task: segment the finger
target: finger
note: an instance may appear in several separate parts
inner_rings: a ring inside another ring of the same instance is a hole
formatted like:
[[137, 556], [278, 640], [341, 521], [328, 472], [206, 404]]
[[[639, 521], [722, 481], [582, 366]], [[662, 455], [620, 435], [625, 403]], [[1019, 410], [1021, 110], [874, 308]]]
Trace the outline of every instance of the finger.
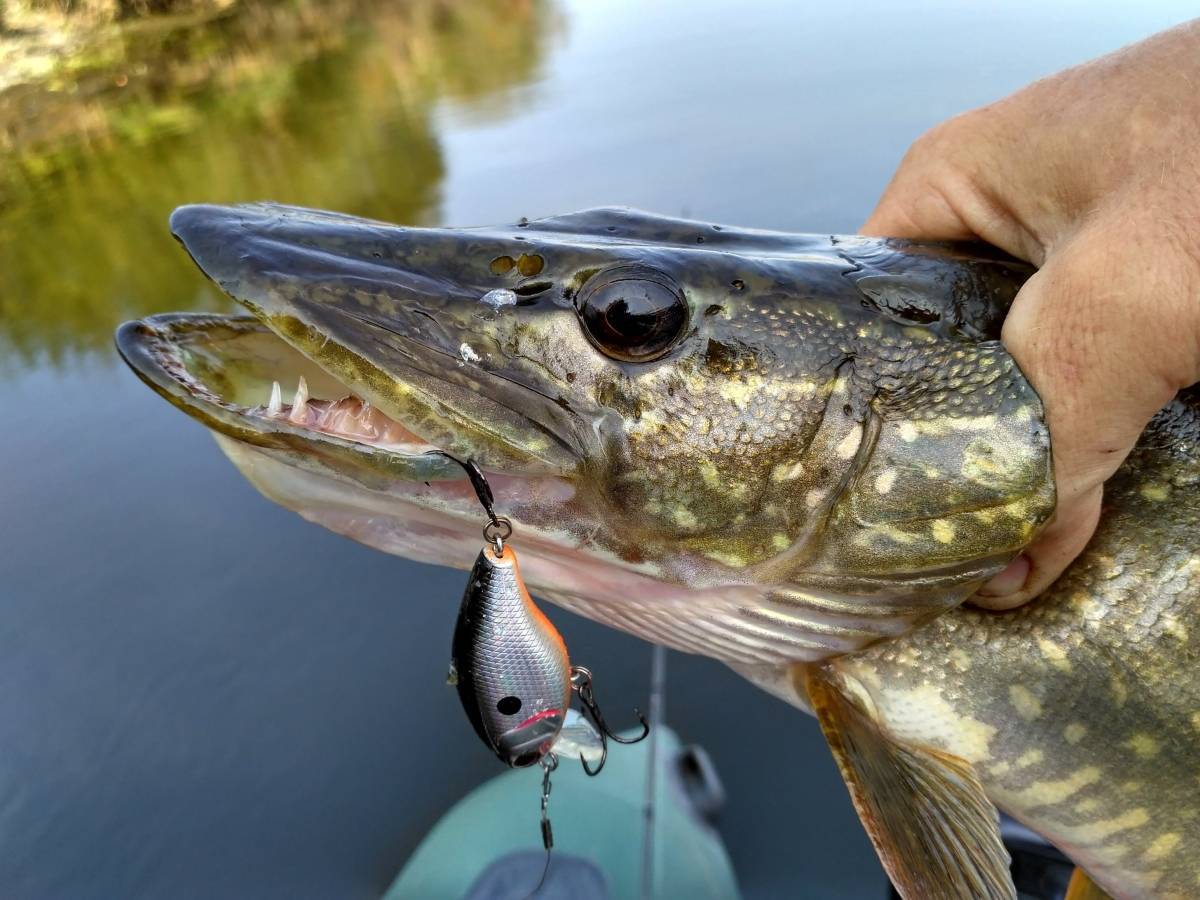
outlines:
[[966, 113], [937, 126], [916, 141], [905, 156], [875, 208], [859, 231], [864, 234], [927, 240], [984, 240], [1018, 257], [1038, 264], [1044, 257], [1043, 241], [1024, 226], [1022, 218], [1013, 214], [993, 185], [1005, 185], [1011, 180], [1004, 172], [1013, 159], [1002, 152], [1011, 138], [1003, 127], [998, 131], [996, 106]]
[[945, 143], [941, 136], [944, 125], [920, 138], [909, 150], [883, 193], [874, 210], [860, 229], [860, 234], [933, 240], [969, 239], [977, 235], [959, 212], [956, 196], [946, 183], [955, 179], [948, 174], [949, 162], [940, 156]]
[[[1029, 565], [1025, 582], [1014, 590], [1011, 577], [984, 587], [979, 604], [1008, 609], [1044, 590], [1083, 549], [1098, 520], [1103, 482], [1119, 467], [1152, 415], [1192, 378], [1196, 356], [1194, 342], [1185, 336], [1196, 334], [1198, 320], [1176, 271], [1159, 253], [1152, 269], [1146, 266], [1148, 248], [1139, 245], [1137, 225], [1100, 222], [1075, 234], [1022, 289], [1004, 326], [1003, 341], [1042, 398], [1051, 437], [1058, 502], [1055, 520], [1026, 551]], [[1154, 323], [1153, 327], [1131, 327], [1131, 323]]]
[[1008, 610], [1023, 604], [1047, 589], [1085, 547], [1095, 528], [1100, 514], [1103, 489], [1099, 486], [1070, 503], [1059, 507], [1054, 520], [1041, 535], [1038, 541], [1023, 553], [1005, 570], [991, 580], [972, 599], [973, 605], [992, 610]]

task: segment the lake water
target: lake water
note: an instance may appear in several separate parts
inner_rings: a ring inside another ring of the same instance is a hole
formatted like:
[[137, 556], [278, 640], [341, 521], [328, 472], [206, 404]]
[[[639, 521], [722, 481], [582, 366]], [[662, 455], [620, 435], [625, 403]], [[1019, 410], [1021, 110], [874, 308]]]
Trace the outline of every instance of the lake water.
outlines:
[[[307, 524], [258, 496], [222, 457], [205, 431], [145, 389], [115, 357], [110, 334], [120, 320], [159, 311], [224, 306], [166, 232], [166, 215], [178, 203], [271, 199], [405, 222], [479, 225], [614, 203], [752, 227], [851, 232], [865, 216], [909, 142], [936, 121], [1193, 15], [1193, 3], [853, 3], [590, 0], [458, 3], [417, 0], [404, 4], [301, 3], [234, 8], [217, 19], [188, 27], [137, 28], [110, 37], [78, 67], [0, 94], [0, 636], [0, 897], [376, 897], [443, 810], [498, 769], [472, 734], [444, 680], [461, 574], [386, 557]], [[886, 884], [813, 721], [759, 692], [715, 662], [672, 654], [666, 716], [678, 733], [712, 753], [730, 796], [720, 823], [746, 897], [883, 898]], [[597, 671], [607, 697], [643, 701], [651, 656], [645, 644], [559, 611], [554, 615], [575, 655]]]

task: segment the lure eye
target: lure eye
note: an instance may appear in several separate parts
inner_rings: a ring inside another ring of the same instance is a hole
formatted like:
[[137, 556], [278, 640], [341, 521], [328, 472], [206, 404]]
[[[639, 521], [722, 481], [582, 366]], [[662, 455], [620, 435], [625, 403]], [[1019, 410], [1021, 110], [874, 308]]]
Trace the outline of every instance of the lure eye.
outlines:
[[522, 704], [521, 699], [512, 695], [501, 698], [497, 703], [497, 710], [502, 714], [508, 716], [513, 715], [520, 711]]
[[662, 356], [684, 333], [688, 319], [688, 304], [680, 288], [664, 274], [641, 266], [620, 266], [598, 274], [588, 281], [577, 298], [577, 310], [590, 342], [609, 357], [629, 362], [647, 362]]

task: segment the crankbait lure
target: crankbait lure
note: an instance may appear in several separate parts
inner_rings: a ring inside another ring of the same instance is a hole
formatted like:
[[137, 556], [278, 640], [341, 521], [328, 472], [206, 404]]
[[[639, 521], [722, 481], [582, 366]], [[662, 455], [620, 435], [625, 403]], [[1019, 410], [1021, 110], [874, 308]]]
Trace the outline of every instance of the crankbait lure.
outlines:
[[537, 762], [550, 751], [562, 728], [571, 698], [571, 678], [567, 650], [559, 633], [535, 604], [524, 587], [515, 551], [497, 536], [494, 545], [483, 546], [470, 573], [453, 637], [452, 656], [458, 693], [465, 712], [478, 735], [503, 762], [512, 767], [524, 767]]
[[[543, 761], [561, 744], [577, 752], [588, 775], [598, 774], [607, 757], [607, 740], [630, 744], [641, 740], [650, 732], [647, 721], [638, 713], [643, 733], [635, 738], [623, 738], [610, 730], [595, 700], [591, 671], [581, 666], [571, 666], [564, 640], [530, 596], [522, 580], [515, 550], [506, 543], [512, 534], [512, 522], [495, 514], [493, 493], [482, 472], [472, 459], [464, 462], [441, 451], [433, 451], [463, 466], [489, 519], [482, 530], [486, 541], [472, 568], [462, 600], [452, 642], [451, 678], [470, 723], [483, 741], [507, 766], [524, 767]], [[559, 742], [574, 694], [578, 696], [591, 724], [575, 721], [570, 740]], [[595, 733], [599, 746], [599, 763], [593, 768], [579, 747], [581, 734]]]
[[[443, 451], [430, 451], [458, 463], [466, 472], [489, 521], [483, 527], [485, 542], [470, 572], [453, 635], [450, 680], [477, 735], [509, 767], [542, 766], [540, 829], [547, 858], [540, 879], [529, 898], [540, 892], [549, 871], [553, 837], [548, 808], [551, 790], [551, 774], [558, 768], [559, 752], [577, 754], [588, 776], [598, 775], [607, 758], [607, 740], [634, 744], [649, 735], [649, 725], [637, 710], [643, 733], [631, 739], [611, 732], [595, 700], [590, 669], [571, 665], [563, 638], [529, 595], [522, 579], [515, 551], [506, 543], [513, 533], [511, 521], [495, 514], [493, 493], [480, 467], [472, 460], [462, 461]], [[579, 697], [588, 719], [570, 708], [573, 692]], [[587, 752], [599, 744], [599, 760], [594, 769], [588, 762]]]

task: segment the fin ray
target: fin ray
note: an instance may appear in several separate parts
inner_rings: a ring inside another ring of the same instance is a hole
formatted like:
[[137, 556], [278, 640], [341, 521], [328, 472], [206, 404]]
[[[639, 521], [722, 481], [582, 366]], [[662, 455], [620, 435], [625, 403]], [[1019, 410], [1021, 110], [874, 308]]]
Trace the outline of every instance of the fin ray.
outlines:
[[1015, 900], [1016, 894], [1009, 868], [1009, 856], [1000, 837], [998, 812], [987, 798], [971, 765], [965, 760], [927, 748], [896, 742], [852, 699], [841, 690], [825, 666], [804, 667], [799, 676], [845, 780], [855, 806], [889, 876], [905, 900]]

